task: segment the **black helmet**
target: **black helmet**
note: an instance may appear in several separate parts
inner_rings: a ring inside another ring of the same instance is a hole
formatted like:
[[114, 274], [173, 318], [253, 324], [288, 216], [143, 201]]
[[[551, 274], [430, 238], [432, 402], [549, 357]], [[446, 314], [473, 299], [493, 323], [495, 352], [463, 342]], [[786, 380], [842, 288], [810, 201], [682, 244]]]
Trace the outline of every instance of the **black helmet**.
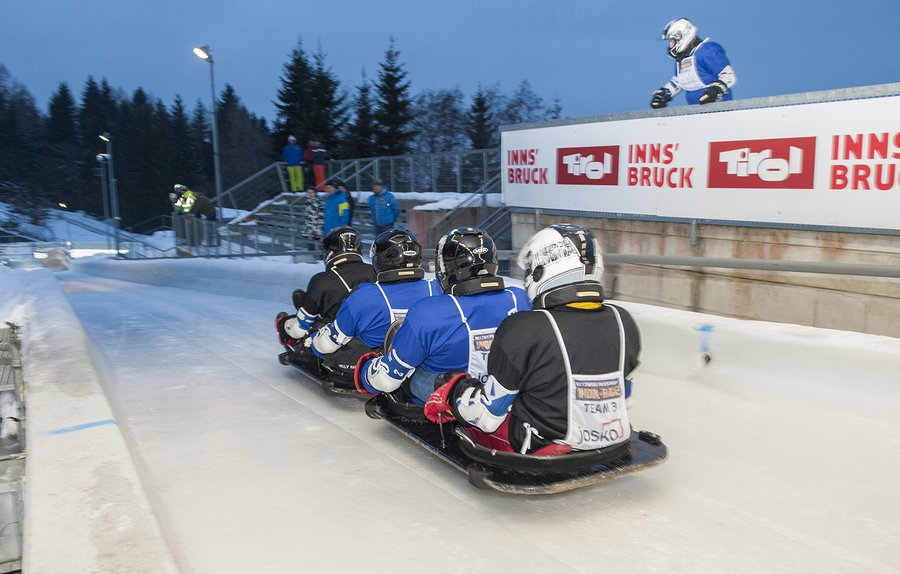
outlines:
[[471, 278], [486, 276], [495, 276], [498, 270], [498, 260], [496, 248], [492, 239], [484, 230], [468, 227], [460, 227], [449, 232], [440, 239], [435, 254], [437, 270], [436, 276], [440, 282], [442, 289], [446, 292], [454, 285]]
[[324, 237], [323, 242], [324, 257], [326, 262], [339, 255], [347, 253], [361, 254], [361, 241], [357, 232], [351, 226], [340, 226], [333, 229]]
[[375, 238], [370, 250], [370, 257], [376, 273], [381, 273], [385, 271], [400, 269], [409, 269], [420, 268], [422, 259], [421, 247], [415, 235], [411, 232], [398, 229], [392, 229], [381, 233]]

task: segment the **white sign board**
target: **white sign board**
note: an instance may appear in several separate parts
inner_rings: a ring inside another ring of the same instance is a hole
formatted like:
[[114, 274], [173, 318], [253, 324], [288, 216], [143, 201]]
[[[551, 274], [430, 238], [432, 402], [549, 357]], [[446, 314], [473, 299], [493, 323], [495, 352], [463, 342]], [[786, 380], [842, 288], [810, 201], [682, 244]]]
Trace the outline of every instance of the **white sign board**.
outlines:
[[643, 118], [506, 131], [501, 133], [503, 199], [510, 206], [688, 218], [900, 230], [900, 96], [685, 115]]

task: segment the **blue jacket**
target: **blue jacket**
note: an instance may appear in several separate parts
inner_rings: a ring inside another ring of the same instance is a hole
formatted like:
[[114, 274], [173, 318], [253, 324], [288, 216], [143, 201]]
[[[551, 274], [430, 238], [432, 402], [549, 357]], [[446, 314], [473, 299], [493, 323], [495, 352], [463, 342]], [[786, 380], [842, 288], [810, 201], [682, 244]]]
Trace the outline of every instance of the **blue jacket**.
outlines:
[[282, 151], [283, 159], [289, 166], [294, 165], [303, 165], [303, 155], [304, 151], [302, 146], [288, 144], [284, 146]]
[[[445, 295], [423, 298], [413, 305], [393, 340], [391, 352], [387, 355], [373, 360], [375, 366], [370, 370], [371, 362], [366, 362], [366, 368], [360, 375], [360, 381], [370, 393], [382, 392], [369, 381], [371, 374], [380, 370], [399, 387], [403, 380], [418, 368], [437, 374], [455, 370], [465, 371], [469, 368], [470, 340], [469, 330], [494, 329], [509, 315], [521, 310], [530, 310], [532, 306], [525, 291], [518, 287], [507, 287], [506, 289], [469, 296], [458, 296], [455, 303], [452, 297]], [[457, 302], [467, 318], [465, 322], [461, 319]]]
[[397, 219], [400, 212], [400, 208], [394, 197], [393, 193], [384, 189], [381, 194], [377, 194], [373, 193], [369, 198], [369, 207], [372, 217], [372, 223], [377, 226], [392, 225]]
[[335, 193], [329, 194], [324, 204], [323, 221], [323, 230], [322, 235], [323, 239], [332, 228], [350, 224], [350, 205], [344, 193], [337, 189]]
[[412, 305], [421, 299], [442, 294], [439, 284], [434, 280], [421, 279], [412, 281], [381, 283], [360, 283], [357, 287], [341, 304], [335, 320], [328, 328], [318, 331], [311, 348], [314, 353], [321, 358], [326, 357], [319, 349], [318, 337], [330, 336], [336, 345], [341, 345], [339, 340], [348, 337], [355, 337], [368, 347], [374, 349], [383, 345], [386, 332], [393, 321], [404, 317]]
[[[723, 47], [717, 43], [706, 39], [687, 57], [675, 63], [675, 75], [666, 86], [674, 94], [679, 90], [684, 90], [686, 98], [688, 104], [698, 104], [700, 98], [710, 84], [721, 79], [729, 88], [721, 101], [726, 101], [734, 99], [731, 87], [735, 80], [735, 76]], [[724, 71], [729, 81], [723, 80], [719, 77]]]

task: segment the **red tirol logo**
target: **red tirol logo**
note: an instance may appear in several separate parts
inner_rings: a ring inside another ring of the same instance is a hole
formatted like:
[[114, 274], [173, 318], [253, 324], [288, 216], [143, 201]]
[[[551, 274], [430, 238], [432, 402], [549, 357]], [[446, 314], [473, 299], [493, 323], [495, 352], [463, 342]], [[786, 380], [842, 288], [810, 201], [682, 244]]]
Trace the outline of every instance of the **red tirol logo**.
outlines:
[[619, 146], [595, 146], [593, 147], [557, 148], [557, 184], [592, 185], [618, 185], [619, 179]]
[[801, 137], [799, 138], [787, 138], [715, 142], [710, 142], [708, 188], [769, 188], [812, 189], [814, 184], [816, 137]]

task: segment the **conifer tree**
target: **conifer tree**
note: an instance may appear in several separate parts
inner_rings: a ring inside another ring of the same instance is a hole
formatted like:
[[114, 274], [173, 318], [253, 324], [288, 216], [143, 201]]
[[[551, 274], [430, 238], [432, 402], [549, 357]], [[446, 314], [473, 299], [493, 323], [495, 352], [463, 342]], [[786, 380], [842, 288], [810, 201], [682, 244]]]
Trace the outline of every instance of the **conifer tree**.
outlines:
[[313, 56], [313, 67], [310, 85], [311, 91], [311, 105], [309, 111], [309, 118], [307, 126], [309, 135], [317, 138], [327, 149], [332, 149], [333, 155], [340, 155], [347, 118], [346, 96], [340, 89], [340, 83], [325, 61], [325, 54], [320, 50]]
[[484, 149], [495, 147], [499, 144], [499, 132], [487, 96], [480, 85], [474, 96], [467, 115], [466, 130], [472, 149]]
[[99, 217], [104, 215], [100, 180], [93, 171], [100, 166], [96, 159], [96, 154], [105, 152], [105, 146], [98, 136], [105, 132], [115, 132], [115, 122], [117, 105], [108, 82], [104, 79], [100, 85], [90, 75], [81, 93], [81, 100], [78, 111], [78, 124], [80, 147], [80, 173], [79, 182], [82, 199], [80, 208]]
[[424, 90], [415, 98], [413, 119], [411, 123], [414, 133], [412, 144], [414, 153], [427, 153], [461, 151], [467, 147], [466, 126], [466, 115], [463, 105], [464, 95], [456, 88], [451, 90]]
[[220, 144], [220, 163], [223, 191], [263, 168], [272, 162], [269, 135], [264, 122], [249, 112], [239, 99], [234, 89], [230, 84], [226, 84], [217, 108]]
[[5, 67], [0, 64], [0, 159], [0, 199], [9, 203], [19, 212], [28, 216], [34, 224], [42, 219], [49, 197], [43, 182], [41, 157], [42, 131], [42, 117], [36, 106], [33, 98], [26, 88], [13, 79]]
[[272, 148], [280, 156], [280, 152], [286, 141], [288, 135], [296, 135], [300, 142], [304, 142], [312, 135], [310, 129], [311, 111], [314, 105], [311, 84], [313, 73], [313, 68], [302, 46], [302, 40], [299, 40], [296, 48], [291, 52], [290, 59], [284, 66], [283, 73], [280, 78], [281, 86], [278, 91], [276, 105], [277, 113], [272, 134]]
[[376, 152], [380, 155], [400, 155], [408, 153], [413, 134], [411, 126], [412, 116], [412, 102], [409, 94], [410, 83], [407, 79], [407, 74], [399, 60], [400, 53], [396, 49], [392, 36], [384, 60], [381, 64], [375, 89], [376, 95], [376, 108], [374, 114], [376, 130]]
[[42, 172], [48, 190], [57, 202], [64, 203], [72, 209], [81, 209], [79, 168], [80, 154], [77, 130], [75, 101], [67, 84], [61, 83], [56, 91], [52, 95], [49, 102], [49, 115], [46, 122], [42, 157], [44, 165]]
[[189, 119], [183, 101], [180, 96], [176, 97], [169, 114], [170, 120], [170, 156], [169, 177], [174, 183], [179, 183], [197, 188], [198, 184], [204, 184], [200, 178], [198, 147], [193, 138]]
[[156, 164], [160, 159], [155, 152], [157, 148], [147, 142], [154, 132], [155, 114], [155, 106], [146, 92], [141, 88], [137, 88], [131, 99], [122, 101], [118, 113], [119, 120], [115, 130], [109, 132], [111, 136], [114, 162], [114, 174], [117, 180], [119, 209], [123, 229], [162, 213], [163, 202], [168, 201], [169, 185], [160, 179]]
[[349, 124], [344, 142], [344, 154], [350, 158], [362, 158], [376, 155], [376, 135], [373, 115], [371, 87], [363, 69], [361, 85], [356, 88], [356, 94], [352, 103], [354, 120]]
[[198, 178], [193, 184], [195, 188], [205, 191], [211, 198], [214, 194], [214, 164], [210, 117], [209, 112], [200, 100], [198, 100], [192, 113], [190, 126], [191, 136], [191, 143], [193, 150], [193, 157], [196, 164], [195, 168], [198, 174]]

